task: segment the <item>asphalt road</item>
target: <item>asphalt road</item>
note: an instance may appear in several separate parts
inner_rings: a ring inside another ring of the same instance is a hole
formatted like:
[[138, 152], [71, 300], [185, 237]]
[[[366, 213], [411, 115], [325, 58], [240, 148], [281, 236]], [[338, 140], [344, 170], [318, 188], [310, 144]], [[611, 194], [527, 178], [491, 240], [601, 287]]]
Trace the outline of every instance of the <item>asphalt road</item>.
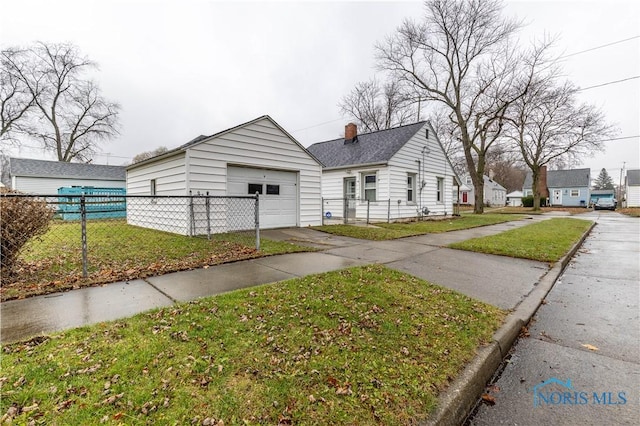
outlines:
[[492, 385], [487, 387], [485, 401], [479, 400], [477, 409], [467, 421], [469, 425], [640, 425], [640, 220], [615, 213], [597, 211], [584, 216], [597, 221], [597, 225], [551, 291], [529, 325], [529, 337], [522, 337], [514, 346], [503, 370]]

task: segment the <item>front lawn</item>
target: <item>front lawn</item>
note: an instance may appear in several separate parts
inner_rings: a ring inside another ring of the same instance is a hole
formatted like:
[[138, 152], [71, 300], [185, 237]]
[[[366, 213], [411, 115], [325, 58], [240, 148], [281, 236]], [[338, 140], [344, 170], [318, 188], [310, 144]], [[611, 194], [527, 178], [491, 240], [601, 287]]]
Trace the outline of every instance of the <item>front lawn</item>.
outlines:
[[452, 248], [485, 253], [550, 262], [555, 262], [562, 258], [590, 227], [592, 222], [586, 220], [567, 218], [554, 218], [490, 236], [467, 240], [449, 245]]
[[3, 300], [50, 293], [75, 288], [143, 277], [268, 255], [312, 250], [288, 243], [261, 239], [261, 251], [255, 251], [255, 237], [252, 232], [242, 233], [212, 234], [210, 241], [205, 237], [191, 237], [129, 225], [123, 220], [87, 221], [88, 259], [88, 278], [82, 279], [81, 231], [79, 222], [54, 222], [48, 232], [40, 238], [30, 241], [24, 249], [20, 258], [21, 268], [11, 280], [3, 276], [0, 294]]
[[314, 229], [332, 234], [362, 239], [373, 240], [386, 240], [432, 233], [439, 233], [472, 228], [518, 220], [526, 216], [518, 215], [484, 214], [480, 215], [472, 214], [458, 217], [441, 218], [430, 220], [411, 222], [383, 223], [377, 223], [373, 226], [330, 225], [314, 227]]
[[3, 347], [0, 410], [21, 425], [33, 420], [38, 424], [297, 424], [384, 424], [393, 425], [410, 424], [433, 410], [438, 395], [474, 355], [478, 346], [488, 342], [507, 313], [460, 294], [378, 265], [373, 265], [326, 273], [238, 291], [142, 314], [125, 320], [99, 324]]

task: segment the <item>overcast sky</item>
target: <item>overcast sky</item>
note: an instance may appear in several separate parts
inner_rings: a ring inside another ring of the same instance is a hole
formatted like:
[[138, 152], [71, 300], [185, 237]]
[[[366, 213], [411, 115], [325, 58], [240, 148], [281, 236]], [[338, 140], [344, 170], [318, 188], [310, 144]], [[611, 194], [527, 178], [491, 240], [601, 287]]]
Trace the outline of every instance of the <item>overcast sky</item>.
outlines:
[[[269, 115], [304, 145], [335, 138], [343, 134], [347, 118], [341, 117], [337, 103], [359, 81], [366, 80], [375, 74], [374, 44], [393, 32], [405, 17], [419, 18], [423, 11], [422, 2], [324, 2], [229, 2], [185, 0], [167, 1], [69, 1], [1, 0], [0, 46], [25, 45], [37, 40], [48, 42], [72, 42], [101, 67], [94, 75], [105, 97], [121, 104], [121, 132], [117, 138], [105, 144], [95, 163], [125, 164], [138, 153], [164, 146], [174, 148], [201, 134], [209, 135], [265, 114]], [[523, 19], [528, 24], [522, 33], [522, 42], [548, 34], [559, 36], [558, 53], [569, 55], [564, 60], [565, 76], [584, 89], [580, 98], [602, 108], [609, 120], [619, 126], [621, 140], [606, 142], [607, 151], [583, 162], [583, 166], [592, 168], [594, 177], [604, 166], [617, 183], [624, 161], [627, 168], [640, 168], [640, 1], [507, 1], [505, 14]], [[43, 158], [42, 151], [26, 147], [12, 154], [30, 158]]]

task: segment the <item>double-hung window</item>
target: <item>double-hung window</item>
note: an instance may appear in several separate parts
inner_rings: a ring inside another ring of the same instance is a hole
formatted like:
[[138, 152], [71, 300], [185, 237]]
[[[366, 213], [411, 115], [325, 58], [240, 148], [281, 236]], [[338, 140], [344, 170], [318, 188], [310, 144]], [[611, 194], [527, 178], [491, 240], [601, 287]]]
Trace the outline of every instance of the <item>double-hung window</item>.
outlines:
[[416, 175], [411, 173], [407, 175], [407, 203], [415, 203], [416, 201], [416, 196], [415, 192], [416, 186], [415, 188], [416, 182]]
[[363, 177], [363, 185], [364, 199], [370, 201], [376, 201], [376, 188], [377, 178], [376, 174], [364, 174]]
[[444, 201], [444, 179], [439, 177], [437, 178], [436, 199], [438, 203], [443, 203]]

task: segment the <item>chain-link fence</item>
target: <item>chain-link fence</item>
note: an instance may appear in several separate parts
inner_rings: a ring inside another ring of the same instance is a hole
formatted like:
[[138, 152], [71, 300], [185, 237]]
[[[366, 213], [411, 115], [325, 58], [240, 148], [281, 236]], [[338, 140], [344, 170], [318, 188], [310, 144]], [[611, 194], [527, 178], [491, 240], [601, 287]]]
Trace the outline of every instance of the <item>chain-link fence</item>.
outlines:
[[[2, 234], [0, 276], [3, 300], [7, 298], [6, 291], [14, 283], [38, 286], [58, 286], [62, 283], [72, 288], [74, 282], [106, 282], [137, 278], [171, 271], [203, 266], [240, 258], [247, 258], [260, 249], [259, 216], [259, 196], [226, 197], [204, 195], [178, 196], [86, 195], [81, 194], [35, 195], [5, 193], [0, 196], [0, 227]], [[31, 224], [39, 223], [33, 217], [45, 218], [46, 230], [32, 239], [31, 234], [38, 234]]]

